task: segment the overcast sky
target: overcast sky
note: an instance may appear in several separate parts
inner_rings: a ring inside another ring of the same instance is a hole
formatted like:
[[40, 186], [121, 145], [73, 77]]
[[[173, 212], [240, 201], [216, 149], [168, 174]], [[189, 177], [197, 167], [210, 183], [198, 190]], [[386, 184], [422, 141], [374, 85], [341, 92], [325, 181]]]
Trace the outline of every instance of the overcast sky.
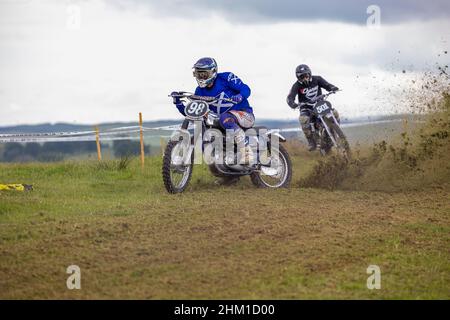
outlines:
[[[354, 0], [341, 1], [195, 0], [162, 1], [150, 0], [95, 0], [89, 1], [37, 0], [0, 0], [0, 126], [28, 123], [54, 122], [89, 123], [136, 120], [138, 112], [143, 112], [144, 120], [181, 118], [167, 95], [174, 90], [194, 91], [196, 84], [191, 67], [199, 57], [214, 56], [219, 64], [219, 71], [233, 71], [253, 89], [250, 100], [257, 118], [295, 119], [298, 115], [285, 104], [286, 95], [295, 80], [294, 69], [300, 63], [308, 63], [314, 72], [344, 90], [330, 100], [344, 117], [382, 114], [407, 110], [398, 100], [404, 89], [411, 86], [411, 80], [420, 77], [421, 72], [449, 62], [448, 52], [450, 37], [450, 1], [376, 1]], [[367, 7], [372, 4], [380, 6], [380, 28], [368, 27], [366, 21], [373, 13], [367, 13]]]

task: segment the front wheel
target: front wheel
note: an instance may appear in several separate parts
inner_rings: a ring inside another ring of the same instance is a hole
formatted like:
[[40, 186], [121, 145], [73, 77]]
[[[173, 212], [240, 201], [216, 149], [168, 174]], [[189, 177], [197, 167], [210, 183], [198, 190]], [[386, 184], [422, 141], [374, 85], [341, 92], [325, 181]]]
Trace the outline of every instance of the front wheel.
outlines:
[[272, 150], [274, 154], [270, 154], [270, 159], [271, 163], [270, 167], [262, 166], [260, 171], [254, 172], [250, 175], [251, 180], [254, 185], [260, 188], [285, 188], [289, 186], [292, 178], [292, 166], [291, 162], [290, 157], [286, 149], [280, 144], [277, 149]]
[[180, 141], [170, 141], [167, 145], [164, 154], [163, 159], [162, 172], [163, 180], [166, 190], [170, 193], [174, 194], [183, 192], [187, 187], [191, 178], [192, 174], [193, 167], [192, 160], [187, 164], [183, 163], [183, 158], [184, 158], [182, 142]]
[[333, 145], [333, 143], [325, 128], [322, 128], [321, 132], [320, 143], [320, 153], [322, 156], [326, 156], [329, 155], [332, 149]]
[[333, 122], [329, 125], [332, 132], [337, 145], [336, 147], [338, 154], [342, 155], [345, 159], [349, 160], [351, 155], [350, 154], [350, 147], [347, 139], [345, 135], [339, 125]]

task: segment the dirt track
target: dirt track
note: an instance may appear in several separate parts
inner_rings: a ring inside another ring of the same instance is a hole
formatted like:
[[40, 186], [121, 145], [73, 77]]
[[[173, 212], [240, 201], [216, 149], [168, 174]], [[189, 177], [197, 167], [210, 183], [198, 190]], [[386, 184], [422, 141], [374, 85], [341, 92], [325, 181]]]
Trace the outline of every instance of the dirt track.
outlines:
[[[247, 180], [233, 188], [215, 187], [212, 181], [198, 173], [190, 192], [176, 197], [166, 195], [159, 184], [133, 195], [129, 191], [145, 186], [146, 182], [129, 173], [123, 173], [122, 183], [127, 183], [128, 192], [117, 185], [117, 176], [109, 178], [107, 173], [100, 179], [85, 171], [79, 172], [74, 168], [65, 174], [78, 177], [80, 184], [89, 189], [92, 183], [99, 196], [58, 182], [57, 168], [47, 168], [56, 178], [52, 181], [39, 181], [40, 188], [55, 187], [55, 192], [35, 192], [29, 195], [3, 194], [0, 209], [2, 220], [0, 227], [0, 288], [1, 298], [307, 298], [449, 298], [448, 284], [450, 275], [448, 262], [450, 195], [448, 189], [436, 189], [420, 192], [398, 193], [382, 193], [350, 191], [326, 191], [317, 189], [261, 190], [253, 189]], [[82, 271], [82, 290], [70, 291], [65, 286], [66, 277], [65, 268], [72, 264], [78, 264]], [[382, 290], [367, 290], [366, 285], [366, 268], [371, 264], [379, 265], [382, 272]], [[19, 207], [25, 200], [32, 204], [32, 208]], [[77, 189], [79, 200], [72, 199]]]

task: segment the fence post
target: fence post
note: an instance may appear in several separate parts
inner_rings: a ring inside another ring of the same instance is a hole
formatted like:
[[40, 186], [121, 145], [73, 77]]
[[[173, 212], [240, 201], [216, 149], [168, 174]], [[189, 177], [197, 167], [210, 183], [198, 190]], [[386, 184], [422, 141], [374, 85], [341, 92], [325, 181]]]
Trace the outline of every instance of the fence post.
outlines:
[[96, 137], [97, 153], [98, 157], [98, 161], [101, 161], [102, 160], [101, 149], [99, 137], [99, 130], [98, 126], [95, 127]]
[[140, 136], [140, 142], [141, 160], [141, 168], [144, 169], [145, 156], [145, 152], [143, 134], [143, 125], [142, 114], [140, 111], [139, 116]]
[[407, 133], [408, 127], [408, 119], [406, 115], [405, 115], [402, 122], [403, 122], [403, 130], [406, 134]]
[[160, 137], [160, 141], [161, 155], [164, 156], [164, 154], [166, 146], [166, 142], [163, 137]]

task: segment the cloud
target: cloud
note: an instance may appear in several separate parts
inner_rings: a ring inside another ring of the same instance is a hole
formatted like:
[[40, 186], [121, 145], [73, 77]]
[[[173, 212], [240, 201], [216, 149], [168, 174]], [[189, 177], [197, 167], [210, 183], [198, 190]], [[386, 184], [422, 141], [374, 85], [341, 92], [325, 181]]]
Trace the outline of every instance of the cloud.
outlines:
[[[196, 18], [162, 15], [159, 8], [131, 5], [129, 1], [123, 3], [121, 9], [98, 0], [78, 2], [81, 10], [81, 28], [77, 30], [66, 29], [66, 2], [48, 0], [43, 3], [34, 1], [21, 5], [0, 6], [0, 125], [57, 121], [89, 123], [136, 120], [138, 112], [143, 112], [145, 120], [181, 118], [166, 94], [174, 90], [194, 90], [195, 84], [191, 69], [195, 60], [202, 56], [213, 56], [219, 61], [219, 71], [233, 71], [252, 87], [251, 103], [258, 118], [294, 119], [298, 115], [289, 109], [285, 102], [286, 95], [294, 80], [294, 67], [300, 63], [310, 63], [314, 73], [323, 75], [327, 80], [344, 89], [343, 93], [333, 97], [333, 102], [345, 117], [392, 112], [392, 98], [385, 92], [406, 86], [409, 77], [436, 61], [437, 54], [448, 48], [450, 20], [411, 21], [393, 25], [384, 25], [379, 29], [370, 29], [363, 25], [331, 21], [282, 21], [278, 23], [237, 24], [222, 15], [214, 13]], [[406, 75], [397, 71], [407, 69]]]
[[[333, 0], [317, 0], [313, 1], [283, 0], [274, 1], [270, 0], [186, 0], [170, 1], [148, 0], [132, 0], [136, 6], [148, 6], [165, 16], [180, 16], [189, 19], [203, 17], [213, 14], [222, 15], [235, 23], [267, 23], [293, 21], [301, 22], [322, 20], [343, 22], [357, 24], [366, 24], [368, 16], [367, 9], [370, 5], [380, 6], [382, 23], [393, 24], [414, 20], [430, 20], [450, 17], [450, 2], [446, 0], [425, 1], [421, 0], [343, 0], [339, 1]], [[107, 1], [124, 10], [130, 9], [130, 1], [121, 0]]]

